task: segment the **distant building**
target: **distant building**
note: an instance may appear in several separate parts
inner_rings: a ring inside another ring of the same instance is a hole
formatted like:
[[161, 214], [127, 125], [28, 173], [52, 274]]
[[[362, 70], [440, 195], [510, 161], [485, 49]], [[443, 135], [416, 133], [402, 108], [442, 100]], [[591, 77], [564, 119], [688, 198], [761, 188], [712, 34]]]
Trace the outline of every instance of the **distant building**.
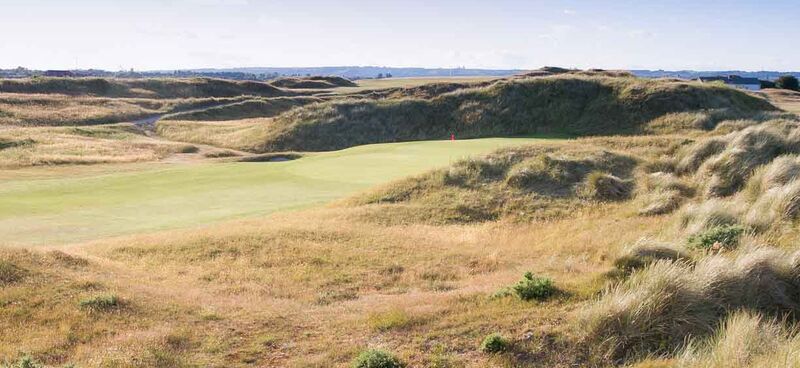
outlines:
[[74, 73], [70, 71], [58, 70], [48, 70], [43, 73], [43, 76], [48, 77], [74, 77], [75, 75]]
[[757, 91], [761, 89], [761, 81], [757, 78], [746, 78], [736, 75], [729, 75], [727, 76], [699, 77], [699, 80], [704, 83], [717, 82], [723, 82], [727, 85], [737, 88], [746, 90]]

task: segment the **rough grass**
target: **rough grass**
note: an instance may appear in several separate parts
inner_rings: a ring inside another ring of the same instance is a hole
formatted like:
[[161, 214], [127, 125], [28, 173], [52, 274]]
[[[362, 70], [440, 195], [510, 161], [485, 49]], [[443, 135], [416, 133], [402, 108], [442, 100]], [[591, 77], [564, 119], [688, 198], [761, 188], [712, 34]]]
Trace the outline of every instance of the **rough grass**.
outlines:
[[649, 355], [670, 354], [685, 346], [686, 338], [693, 337], [710, 336], [729, 312], [742, 308], [776, 317], [788, 316], [795, 318], [800, 307], [794, 297], [800, 289], [797, 283], [796, 257], [783, 251], [760, 248], [747, 248], [730, 257], [714, 256], [700, 260], [694, 267], [679, 263], [658, 262], [640, 272], [635, 273], [623, 283], [613, 288], [588, 310], [584, 321], [587, 332], [587, 338], [600, 359], [613, 362], [619, 362]]
[[180, 153], [192, 149], [190, 145], [153, 139], [145, 136], [132, 124], [115, 124], [111, 125], [76, 127], [17, 127], [0, 130], [0, 168], [16, 168], [34, 166], [79, 165], [110, 163], [126, 163], [157, 160], [174, 153]]
[[345, 78], [334, 76], [312, 76], [310, 77], [292, 77], [280, 78], [269, 83], [272, 85], [280, 88], [297, 89], [328, 89], [342, 87], [355, 87], [357, 84]]
[[640, 239], [623, 251], [621, 255], [614, 260], [613, 265], [617, 270], [609, 276], [628, 276], [633, 272], [644, 268], [658, 261], [666, 260], [676, 262], [691, 262], [693, 257], [689, 254], [687, 250], [669, 243], [654, 241], [650, 239]]
[[350, 203], [358, 205], [368, 204], [385, 205], [374, 208], [383, 214], [372, 213], [371, 217], [377, 221], [388, 221], [392, 223], [414, 222], [437, 223], [463, 223], [489, 221], [501, 218], [535, 219], [553, 219], [561, 217], [597, 199], [622, 199], [630, 192], [631, 184], [614, 176], [613, 184], [595, 183], [593, 195], [588, 195], [593, 170], [609, 171], [623, 177], [630, 177], [637, 160], [628, 156], [598, 148], [569, 149], [565, 146], [552, 145], [524, 147], [502, 150], [485, 157], [462, 160], [453, 164], [449, 167], [387, 185], [353, 199]]
[[792, 367], [800, 364], [797, 348], [800, 339], [795, 330], [788, 328], [777, 320], [767, 318], [757, 313], [741, 311], [729, 317], [714, 336], [706, 340], [696, 341], [681, 353], [677, 364], [683, 367], [696, 368], [751, 367], [756, 368], [779, 367]]
[[159, 136], [174, 141], [187, 142], [211, 145], [219, 147], [251, 152], [260, 152], [258, 145], [259, 137], [264, 137], [268, 135], [269, 127], [262, 119], [242, 119], [231, 121], [206, 122], [190, 121], [159, 121], [156, 126], [156, 131]]
[[93, 97], [84, 95], [76, 96], [56, 94], [24, 94], [0, 93], [0, 126], [73, 126], [107, 124], [111, 123], [128, 122], [173, 112], [206, 108], [211, 106], [234, 103], [246, 99], [242, 97], [218, 98], [192, 98], [170, 99]]
[[321, 101], [320, 99], [312, 97], [277, 97], [273, 98], [256, 98], [207, 108], [188, 112], [181, 112], [165, 116], [163, 120], [192, 121], [213, 121], [236, 120], [263, 117], [272, 117], [296, 107]]
[[660, 171], [643, 175], [638, 181], [637, 198], [639, 208], [638, 213], [644, 216], [652, 216], [670, 213], [679, 208], [682, 203], [695, 194], [694, 184], [685, 179], [677, 177], [673, 174]]

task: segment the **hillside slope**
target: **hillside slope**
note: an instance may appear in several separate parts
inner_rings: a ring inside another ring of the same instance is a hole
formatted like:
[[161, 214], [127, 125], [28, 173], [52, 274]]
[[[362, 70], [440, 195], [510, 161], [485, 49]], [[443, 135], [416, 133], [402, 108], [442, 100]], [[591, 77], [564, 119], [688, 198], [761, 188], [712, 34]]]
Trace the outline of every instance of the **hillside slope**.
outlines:
[[304, 78], [289, 77], [281, 78], [274, 81], [270, 82], [271, 85], [282, 88], [297, 89], [327, 89], [339, 87], [354, 87], [358, 85], [348, 79], [334, 76], [313, 76]]
[[206, 78], [180, 79], [163, 78], [155, 79], [115, 79], [93, 78], [34, 78], [32, 79], [12, 79], [0, 80], [0, 92], [14, 93], [45, 94], [84, 95], [110, 97], [167, 98], [230, 97], [245, 95], [249, 95], [270, 97], [295, 95], [295, 93], [275, 87], [267, 83], [248, 81], [235, 81]]
[[777, 109], [763, 99], [727, 87], [666, 80], [647, 80], [628, 77], [599, 77], [564, 74], [558, 76], [502, 80], [488, 86], [458, 90], [428, 99], [398, 99], [333, 101], [311, 105], [285, 113], [269, 123], [269, 133], [262, 145], [262, 151], [281, 151], [286, 150], [315, 151], [339, 149], [362, 144], [431, 139], [446, 139], [452, 132], [459, 138], [522, 135], [542, 133], [560, 133], [576, 135], [603, 135], [640, 133], [649, 130], [648, 123], [670, 130], [713, 128], [715, 122], [723, 118], [737, 118]]

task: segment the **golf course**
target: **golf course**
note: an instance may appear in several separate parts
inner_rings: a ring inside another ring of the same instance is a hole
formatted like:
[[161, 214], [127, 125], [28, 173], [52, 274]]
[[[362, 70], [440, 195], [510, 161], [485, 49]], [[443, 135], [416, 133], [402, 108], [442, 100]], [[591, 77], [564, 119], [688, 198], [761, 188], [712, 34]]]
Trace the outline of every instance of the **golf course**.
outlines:
[[52, 179], [7, 180], [0, 182], [0, 239], [11, 245], [54, 245], [150, 231], [196, 226], [222, 220], [267, 214], [277, 211], [299, 209], [332, 201], [372, 186], [448, 164], [466, 157], [488, 153], [499, 148], [542, 141], [538, 138], [490, 138], [452, 141], [429, 141], [367, 145], [339, 151], [310, 154], [295, 160], [280, 162], [246, 162], [182, 164], [155, 164], [131, 171]]

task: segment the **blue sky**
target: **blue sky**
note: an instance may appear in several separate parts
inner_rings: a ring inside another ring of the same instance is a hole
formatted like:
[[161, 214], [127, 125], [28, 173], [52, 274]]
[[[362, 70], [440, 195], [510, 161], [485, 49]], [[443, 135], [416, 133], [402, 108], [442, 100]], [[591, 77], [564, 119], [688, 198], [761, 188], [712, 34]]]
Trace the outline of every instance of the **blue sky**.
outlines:
[[800, 70], [800, 0], [726, 1], [609, 1], [427, 0], [383, 1], [265, 0], [0, 0], [0, 68], [22, 66], [37, 68], [169, 69], [211, 67], [366, 65], [395, 66], [514, 68], [528, 69], [548, 65], [585, 68], [658, 69], [689, 69]]

